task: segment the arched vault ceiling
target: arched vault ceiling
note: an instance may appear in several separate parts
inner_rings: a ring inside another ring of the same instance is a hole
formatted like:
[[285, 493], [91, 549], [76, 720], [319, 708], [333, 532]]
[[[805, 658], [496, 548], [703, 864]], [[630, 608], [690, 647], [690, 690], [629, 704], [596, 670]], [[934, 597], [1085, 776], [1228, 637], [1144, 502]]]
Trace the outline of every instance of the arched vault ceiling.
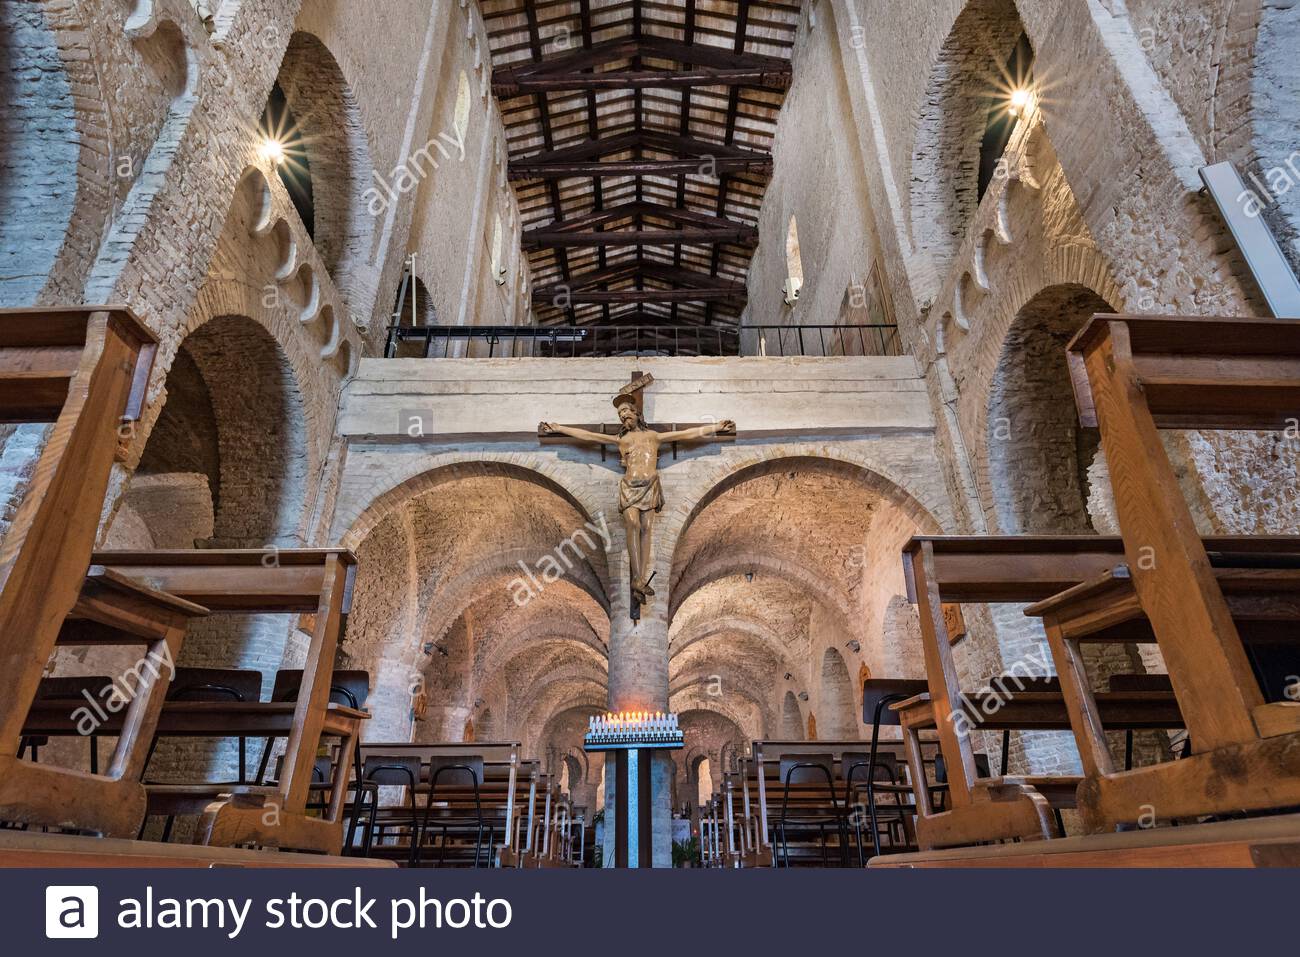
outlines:
[[[740, 479], [712, 498], [698, 511], [680, 539], [674, 557], [672, 579], [676, 601], [678, 586], [700, 580], [699, 567], [761, 555], [823, 578], [829, 589], [843, 595], [845, 605], [850, 607], [860, 580], [859, 560], [875, 513], [884, 504], [880, 494], [844, 470], [808, 460], [799, 460]], [[680, 600], [689, 600], [689, 594], [680, 594]]]
[[502, 476], [475, 475], [444, 483], [434, 491], [414, 497], [405, 506], [413, 531], [422, 603], [448, 582], [498, 556], [506, 557], [503, 568], [521, 559], [529, 563], [526, 552], [555, 555], [563, 566], [584, 566], [602, 587], [607, 580], [605, 555], [598, 535], [589, 531], [575, 538], [575, 532], [585, 529], [585, 519], [566, 499], [536, 484]]
[[814, 600], [794, 585], [780, 578], [756, 574], [752, 582], [740, 575], [712, 582], [693, 593], [681, 606], [670, 625], [670, 652], [674, 654], [702, 629], [707, 630], [719, 621], [730, 618], [757, 622], [767, 634], [778, 636], [788, 650], [788, 656], [796, 660], [805, 660], [809, 654], [808, 631]]

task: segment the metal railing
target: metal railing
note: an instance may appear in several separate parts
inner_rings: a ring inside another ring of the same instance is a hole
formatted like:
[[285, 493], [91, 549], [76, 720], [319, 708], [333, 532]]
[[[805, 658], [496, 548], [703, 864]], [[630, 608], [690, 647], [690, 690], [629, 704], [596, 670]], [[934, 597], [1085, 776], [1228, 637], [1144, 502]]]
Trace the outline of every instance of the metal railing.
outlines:
[[621, 356], [896, 356], [902, 353], [896, 325], [749, 326], [732, 328], [681, 325], [659, 326], [588, 326], [459, 327], [441, 326], [390, 326], [385, 355], [389, 358], [595, 358]]

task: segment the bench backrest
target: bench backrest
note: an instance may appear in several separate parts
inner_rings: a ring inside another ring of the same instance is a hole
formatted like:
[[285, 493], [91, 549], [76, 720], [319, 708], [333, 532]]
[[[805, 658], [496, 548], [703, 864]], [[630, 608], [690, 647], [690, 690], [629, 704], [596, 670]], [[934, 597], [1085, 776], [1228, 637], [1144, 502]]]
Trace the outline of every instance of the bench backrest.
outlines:
[[76, 602], [88, 567], [113, 463], [125, 433], [123, 422], [138, 419], [156, 347], [156, 339], [127, 309], [109, 307], [0, 310], [0, 421], [11, 423], [52, 423], [25, 493], [0, 544], [0, 728], [0, 750], [16, 754], [22, 725], [63, 622]]

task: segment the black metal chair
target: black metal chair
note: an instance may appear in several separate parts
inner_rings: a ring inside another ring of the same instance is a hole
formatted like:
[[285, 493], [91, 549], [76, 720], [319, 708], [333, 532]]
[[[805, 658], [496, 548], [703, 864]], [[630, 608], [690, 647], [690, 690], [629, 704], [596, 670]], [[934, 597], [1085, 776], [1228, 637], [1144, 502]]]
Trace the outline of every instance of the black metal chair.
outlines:
[[[934, 760], [934, 782], [928, 786], [931, 797], [931, 804], [936, 812], [942, 812], [946, 806], [946, 796], [950, 789], [946, 770], [946, 766], [942, 753], [936, 753]], [[991, 777], [991, 766], [988, 755], [981, 753], [974, 753], [974, 759], [977, 777], [984, 778]]]
[[[890, 849], [907, 846], [907, 818], [915, 813], [915, 806], [903, 799], [910, 792], [897, 757], [890, 752], [878, 753], [873, 760], [869, 752], [844, 752], [840, 759], [840, 773], [845, 785], [844, 803], [858, 857], [858, 866], [865, 866], [867, 859], [863, 842], [864, 814], [869, 809], [856, 799], [856, 787], [866, 788], [871, 775], [870, 788], [875, 807], [875, 818], [867, 818], [866, 825], [881, 829], [873, 838], [873, 845], [880, 846], [880, 833], [888, 836]], [[894, 797], [893, 803], [881, 803], [881, 794]]]
[[[166, 701], [233, 702], [259, 701], [261, 692], [262, 673], [254, 670], [178, 667], [166, 692]], [[247, 783], [247, 737], [238, 736], [238, 784]], [[145, 762], [146, 772], [159, 740], [155, 735]]]
[[[474, 868], [480, 867], [486, 826], [488, 833], [487, 845], [490, 850], [494, 830], [491, 824], [484, 820], [481, 799], [481, 786], [484, 779], [484, 758], [480, 755], [432, 756], [424, 769], [428, 785], [423, 822], [420, 834], [421, 847], [417, 852], [415, 860], [418, 867], [422, 861], [424, 837], [437, 829], [442, 837], [437, 866], [445, 866], [449, 834], [466, 831], [472, 827], [475, 832]], [[474, 816], [459, 815], [449, 806], [447, 815], [434, 819], [433, 812], [440, 783], [444, 791], [456, 788], [472, 789], [474, 804]]]
[[[370, 674], [363, 670], [337, 670], [332, 674], [329, 702], [359, 710], [363, 710], [369, 695]], [[300, 669], [282, 669], [277, 672], [273, 686], [271, 702], [296, 702], [302, 683], [304, 671]], [[260, 784], [264, 779], [276, 738], [268, 737], [265, 741], [256, 779]], [[357, 774], [361, 778], [361, 764], [359, 750], [356, 761]]]
[[[177, 667], [166, 692], [166, 701], [244, 702], [260, 700], [262, 676], [258, 670]], [[247, 738], [238, 736], [238, 775], [236, 784], [247, 784]], [[165, 844], [169, 841], [175, 821], [174, 815], [167, 815], [159, 840]], [[145, 760], [141, 779], [145, 778], [160, 739], [155, 734]], [[141, 824], [140, 837], [145, 831], [147, 821]]]
[[[360, 778], [361, 784], [374, 786], [377, 795], [371, 805], [366, 832], [363, 838], [363, 856], [370, 856], [377, 829], [382, 843], [384, 829], [388, 827], [407, 827], [410, 831], [408, 866], [415, 866], [421, 838], [421, 814], [417, 806], [417, 791], [421, 774], [421, 760], [418, 756], [398, 755], [370, 755], [365, 759]], [[397, 808], [390, 809], [384, 821], [380, 823], [377, 789], [386, 786], [406, 787], [409, 809], [399, 812]]]
[[[834, 825], [838, 839], [840, 866], [847, 866], [847, 833], [844, 815], [837, 799], [833, 772], [834, 756], [829, 753], [782, 756], [779, 765], [779, 772], [783, 787], [781, 810], [777, 826], [780, 859], [785, 867], [790, 867], [789, 848], [789, 831], [793, 828], [797, 833], [810, 832], [813, 827], [817, 828], [823, 866], [830, 866], [827, 844], [827, 826]], [[825, 780], [831, 813], [802, 812], [791, 817], [789, 803], [791, 785], [819, 783]]]
[[874, 770], [880, 758], [879, 745], [879, 734], [882, 726], [901, 726], [900, 716], [889, 706], [928, 692], [928, 682], [922, 679], [868, 679], [863, 682], [863, 721], [871, 725], [871, 745], [865, 774], [867, 799], [875, 856], [881, 855], [879, 819], [876, 797], [876, 775]]
[[[84, 702], [88, 699], [102, 706], [113, 693], [114, 683], [108, 676], [66, 676], [41, 678], [35, 699], [45, 701], [70, 701]], [[43, 735], [32, 735], [20, 738], [18, 757], [22, 758], [25, 752], [30, 749], [32, 762], [39, 762], [39, 748], [48, 745], [49, 739]], [[98, 735], [92, 730], [87, 736], [89, 743], [89, 769], [92, 774], [98, 773]]]
[[[369, 815], [372, 802], [377, 803], [379, 785], [363, 781], [358, 773], [348, 784], [347, 789], [357, 795], [350, 803], [345, 805], [344, 812], [349, 821], [348, 833], [342, 851], [343, 856], [355, 855], [356, 849], [356, 833], [362, 818]], [[308, 810], [326, 811], [329, 807], [335, 774], [340, 772], [334, 757], [318, 756], [313, 764], [310, 791], [322, 794], [319, 798], [309, 799], [306, 805]], [[280, 755], [276, 758], [275, 778], [274, 783], [278, 783], [283, 774], [284, 756]], [[362, 857], [368, 852], [363, 836]]]

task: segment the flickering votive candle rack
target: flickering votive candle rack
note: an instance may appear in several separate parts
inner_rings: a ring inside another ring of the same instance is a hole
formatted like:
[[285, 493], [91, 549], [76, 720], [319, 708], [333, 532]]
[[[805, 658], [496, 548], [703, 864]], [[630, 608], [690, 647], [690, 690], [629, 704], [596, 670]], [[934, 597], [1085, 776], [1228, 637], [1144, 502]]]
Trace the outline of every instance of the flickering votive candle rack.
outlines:
[[606, 815], [607, 829], [612, 822], [612, 855], [605, 864], [620, 867], [652, 867], [654, 863], [654, 829], [655, 807], [667, 804], [662, 777], [658, 790], [655, 785], [653, 751], [681, 749], [684, 745], [676, 714], [657, 712], [622, 712], [590, 718], [583, 748], [589, 752], [612, 752], [614, 761], [605, 767], [613, 772], [613, 821]]
[[675, 714], [658, 712], [624, 712], [589, 718], [589, 730], [584, 739], [584, 748], [588, 751], [601, 751], [632, 748], [673, 750], [683, 747], [683, 738]]

